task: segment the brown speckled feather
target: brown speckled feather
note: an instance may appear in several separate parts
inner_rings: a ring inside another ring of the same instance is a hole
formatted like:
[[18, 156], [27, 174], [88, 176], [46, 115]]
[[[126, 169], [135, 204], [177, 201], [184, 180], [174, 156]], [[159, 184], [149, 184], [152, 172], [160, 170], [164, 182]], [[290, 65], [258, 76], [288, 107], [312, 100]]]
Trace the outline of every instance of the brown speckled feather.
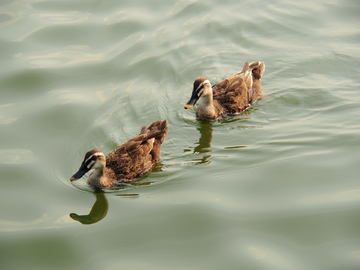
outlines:
[[87, 181], [89, 185], [95, 188], [100, 188], [109, 187], [117, 183], [125, 183], [130, 182], [136, 179], [151, 168], [158, 160], [160, 156], [161, 146], [168, 132], [167, 120], [162, 121], [160, 120], [153, 123], [147, 127], [145, 126], [141, 129], [140, 134], [126, 142], [110, 153], [109, 153], [107, 157], [98, 149], [94, 149], [87, 152], [83, 161], [79, 169], [70, 179], [71, 181], [75, 181], [79, 179], [90, 170], [93, 169]]
[[[218, 83], [213, 86], [213, 98], [219, 102], [224, 108], [226, 114], [232, 114], [239, 113], [243, 111], [252, 104], [252, 100], [256, 100], [260, 92], [256, 94], [254, 92], [249, 99], [249, 92], [251, 88], [253, 81], [252, 70], [258, 66], [252, 63], [250, 67], [249, 62], [246, 62], [244, 66], [242, 71], [231, 76]], [[259, 89], [261, 92], [261, 86]]]
[[204, 77], [200, 77], [195, 80], [192, 95], [188, 103], [184, 107], [185, 109], [192, 108], [199, 99], [201, 104], [197, 107], [196, 114], [197, 118], [205, 120], [210, 120], [215, 119], [225, 114], [233, 114], [240, 113], [246, 109], [257, 100], [261, 92], [261, 78], [265, 68], [265, 64], [261, 62], [255, 62], [250, 64], [246, 62], [241, 72], [236, 73], [214, 85], [211, 88], [208, 80]]
[[251, 99], [251, 104], [256, 101], [259, 96], [260, 96], [261, 90], [261, 81], [262, 75], [265, 69], [265, 64], [261, 62], [253, 62], [255, 63], [251, 63], [250, 67], [252, 70], [253, 81], [253, 85], [254, 93]]
[[106, 167], [112, 170], [116, 174], [117, 181], [124, 182], [129, 182], [141, 176], [145, 172], [151, 168], [151, 166], [157, 162], [159, 158], [161, 149], [161, 145], [167, 134], [168, 131], [167, 120], [154, 122], [150, 126], [142, 128], [139, 135], [131, 139], [120, 146], [106, 157]]

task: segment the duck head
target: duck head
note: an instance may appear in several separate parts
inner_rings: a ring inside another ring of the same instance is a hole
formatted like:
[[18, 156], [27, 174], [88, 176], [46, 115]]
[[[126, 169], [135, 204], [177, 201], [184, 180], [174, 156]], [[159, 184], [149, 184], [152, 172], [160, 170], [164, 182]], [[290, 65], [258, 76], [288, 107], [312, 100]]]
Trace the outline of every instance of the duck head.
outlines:
[[88, 151], [85, 155], [84, 159], [79, 169], [70, 179], [70, 181], [75, 181], [79, 179], [90, 170], [93, 169], [96, 171], [102, 172], [104, 168], [106, 165], [106, 158], [103, 152], [97, 149], [93, 149], [93, 150]]
[[198, 77], [194, 82], [193, 88], [192, 95], [190, 99], [184, 106], [185, 109], [188, 109], [193, 107], [199, 99], [201, 97], [212, 95], [212, 90], [211, 85], [208, 79], [204, 77]]

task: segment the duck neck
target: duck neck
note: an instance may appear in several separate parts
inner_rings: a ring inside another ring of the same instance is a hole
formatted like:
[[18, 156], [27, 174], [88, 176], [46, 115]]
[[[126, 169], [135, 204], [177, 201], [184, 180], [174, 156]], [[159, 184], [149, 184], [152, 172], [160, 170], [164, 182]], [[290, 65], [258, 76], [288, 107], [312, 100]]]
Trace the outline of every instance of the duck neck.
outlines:
[[212, 107], [213, 105], [213, 95], [212, 88], [210, 87], [206, 87], [200, 99], [200, 103], [199, 106], [204, 107], [208, 107], [208, 106]]
[[104, 174], [104, 168], [96, 168], [91, 174], [88, 179], [88, 183], [93, 186], [98, 187], [102, 187], [106, 186], [107, 179], [105, 175]]
[[93, 174], [92, 174], [94, 178], [101, 178], [104, 174], [104, 168], [96, 168], [95, 170], [94, 168]]

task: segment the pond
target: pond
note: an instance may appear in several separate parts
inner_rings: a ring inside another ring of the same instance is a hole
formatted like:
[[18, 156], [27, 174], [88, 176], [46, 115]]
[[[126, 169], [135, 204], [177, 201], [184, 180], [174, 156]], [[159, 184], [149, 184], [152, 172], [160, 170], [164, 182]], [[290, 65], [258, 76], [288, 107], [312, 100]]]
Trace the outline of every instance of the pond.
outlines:
[[[178, 0], [172, 1], [135, 1], [3, 0], [0, 4], [0, 86], [1, 92], [0, 115], [0, 214], [0, 269], [300, 269], [360, 269], [360, 90], [359, 70], [360, 66], [360, 2], [352, 0], [287, 1], [283, 0], [225, 1]], [[86, 184], [87, 175], [75, 182], [68, 180], [76, 172], [87, 150], [98, 148], [107, 154], [124, 142], [139, 134], [141, 127], [167, 118], [169, 129], [158, 164], [138, 180], [114, 190], [96, 193]], [[262, 80], [262, 98], [241, 114], [209, 122], [196, 119], [195, 108], [184, 110], [183, 106], [189, 100], [194, 80], [202, 75], [215, 83], [241, 70], [246, 61], [263, 61], [267, 65]]]

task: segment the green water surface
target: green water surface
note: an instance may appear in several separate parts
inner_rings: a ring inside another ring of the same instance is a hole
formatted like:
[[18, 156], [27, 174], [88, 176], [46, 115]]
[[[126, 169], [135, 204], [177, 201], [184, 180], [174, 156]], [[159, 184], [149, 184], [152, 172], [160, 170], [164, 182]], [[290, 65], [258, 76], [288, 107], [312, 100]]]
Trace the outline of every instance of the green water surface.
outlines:
[[[319, 0], [315, 1], [281, 0], [224, 1], [184, 0], [155, 1], [93, 0], [1, 0], [0, 8], [0, 269], [243, 269], [360, 270], [360, 79], [360, 2], [356, 0]], [[152, 171], [130, 185], [97, 195], [86, 185], [86, 177], [71, 184], [69, 178], [78, 168], [87, 150], [98, 148], [107, 153], [140, 132], [141, 127], [166, 117], [170, 130], [162, 147], [161, 160]], [[203, 75], [213, 83], [241, 70], [245, 61], [265, 61], [266, 68], [262, 81], [263, 97], [243, 114], [210, 122], [195, 119], [195, 109], [184, 110], [183, 106], [190, 97], [193, 81]]]

